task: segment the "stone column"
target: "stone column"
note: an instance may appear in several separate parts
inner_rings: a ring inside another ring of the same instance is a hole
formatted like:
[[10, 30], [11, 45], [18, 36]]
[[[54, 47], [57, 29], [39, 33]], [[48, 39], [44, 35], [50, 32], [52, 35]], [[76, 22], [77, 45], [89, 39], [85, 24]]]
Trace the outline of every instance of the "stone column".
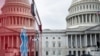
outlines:
[[17, 18], [15, 16], [15, 23], [17, 26]]
[[97, 45], [97, 37], [95, 33], [95, 45]]
[[73, 48], [73, 44], [72, 35], [71, 36], [71, 48]]
[[83, 54], [81, 50], [80, 52], [80, 56]]
[[97, 23], [99, 23], [99, 14], [97, 14]]
[[12, 15], [12, 25], [14, 25], [14, 19]]
[[89, 23], [91, 23], [91, 13], [89, 16]]
[[73, 21], [73, 16], [72, 19], [72, 26], [74, 22]]
[[4, 41], [3, 45], [3, 49], [5, 49], [5, 35], [4, 38], [3, 36], [4, 40], [3, 43]]
[[21, 25], [21, 19], [20, 21], [21, 17], [17, 18], [19, 19], [19, 25]]
[[84, 43], [85, 41], [85, 47], [87, 47], [87, 34], [85, 34], [85, 38]]
[[80, 48], [82, 48], [82, 42], [81, 35], [79, 35], [80, 37]]
[[65, 45], [68, 49], [69, 47], [68, 39], [69, 39], [68, 35], [66, 35], [65, 40], [65, 42], [66, 40]]
[[14, 37], [12, 35], [12, 47], [14, 47]]
[[[69, 20], [68, 18], [69, 25], [72, 25], [72, 21], [73, 23], [72, 18], [70, 18]], [[71, 20], [71, 21], [70, 22], [70, 20]]]
[[94, 13], [93, 16], [93, 21], [95, 24], [96, 21], [95, 20], [96, 18]]
[[90, 41], [91, 47], [93, 45], [92, 40], [92, 34], [90, 34]]
[[78, 14], [78, 20], [80, 24], [80, 18]]
[[76, 51], [76, 56], [78, 56], [78, 51]]
[[20, 37], [16, 36], [16, 41], [17, 39], [16, 44], [17, 49], [19, 46], [19, 39], [18, 38]]
[[8, 37], [8, 46], [9, 48], [10, 43], [11, 45], [10, 40], [8, 35], [7, 39]]
[[77, 24], [77, 20], [75, 15], [75, 24]]
[[87, 13], [85, 16], [86, 24], [87, 22]]
[[82, 24], [84, 21], [83, 14], [82, 16], [81, 14], [82, 18]]
[[23, 21], [23, 17], [21, 18], [22, 20], [22, 25], [24, 25]]
[[77, 49], [77, 35], [75, 35], [75, 45]]

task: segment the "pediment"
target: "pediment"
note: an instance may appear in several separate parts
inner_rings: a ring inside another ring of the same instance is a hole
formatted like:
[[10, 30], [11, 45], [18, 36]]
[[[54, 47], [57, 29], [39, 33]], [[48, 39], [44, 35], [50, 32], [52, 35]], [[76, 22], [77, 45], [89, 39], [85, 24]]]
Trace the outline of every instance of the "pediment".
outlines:
[[12, 32], [18, 32], [16, 31], [6, 27], [0, 27], [0, 33], [5, 33], [9, 32], [7, 33]]
[[96, 25], [98, 26], [94, 26], [92, 27], [87, 29], [87, 31], [94, 31], [92, 30], [100, 31], [100, 25]]

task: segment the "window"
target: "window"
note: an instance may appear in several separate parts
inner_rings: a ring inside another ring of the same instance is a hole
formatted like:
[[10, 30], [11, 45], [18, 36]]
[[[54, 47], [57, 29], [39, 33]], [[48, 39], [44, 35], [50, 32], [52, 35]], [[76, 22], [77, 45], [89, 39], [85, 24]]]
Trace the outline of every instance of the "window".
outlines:
[[61, 39], [59, 36], [58, 39]]
[[46, 47], [48, 47], [48, 43], [49, 44], [47, 40], [46, 42]]
[[53, 51], [53, 55], [55, 55], [55, 51]]
[[58, 54], [59, 55], [61, 55], [61, 51], [59, 49]]
[[55, 42], [53, 42], [53, 47], [55, 47]]
[[46, 55], [49, 55], [48, 51], [46, 51]]
[[45, 38], [48, 39], [48, 37]]
[[59, 40], [58, 45], [58, 47], [61, 47], [61, 42]]
[[52, 38], [55, 39], [55, 37]]

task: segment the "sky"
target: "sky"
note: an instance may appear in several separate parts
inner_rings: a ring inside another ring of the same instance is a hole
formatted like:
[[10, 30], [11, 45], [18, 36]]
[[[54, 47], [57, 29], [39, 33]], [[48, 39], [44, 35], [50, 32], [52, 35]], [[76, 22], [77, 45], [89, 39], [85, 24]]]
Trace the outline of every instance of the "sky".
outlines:
[[[72, 0], [35, 0], [38, 12], [39, 12], [39, 15], [42, 22], [43, 28], [44, 29], [66, 29], [67, 25], [66, 24], [66, 20], [65, 20], [68, 15], [68, 8], [70, 7], [71, 3]], [[4, 0], [0, 0], [0, 6], [1, 8], [4, 2]], [[31, 0], [30, 0], [30, 2], [31, 4]]]

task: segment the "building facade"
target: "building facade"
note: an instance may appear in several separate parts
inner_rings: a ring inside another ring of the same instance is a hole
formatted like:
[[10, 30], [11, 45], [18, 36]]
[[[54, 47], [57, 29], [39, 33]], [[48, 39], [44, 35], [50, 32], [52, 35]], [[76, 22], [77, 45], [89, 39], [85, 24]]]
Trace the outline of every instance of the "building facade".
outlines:
[[33, 17], [30, 12], [31, 8], [29, 2], [29, 0], [5, 0], [5, 4], [4, 5], [1, 9], [2, 13], [0, 16], [0, 56], [21, 56], [20, 48], [21, 42], [22, 44], [20, 37], [21, 29], [23, 29], [23, 27], [26, 29], [28, 37], [29, 42], [28, 43], [28, 56], [35, 56], [35, 49], [34, 42], [32, 42], [32, 38], [33, 40], [36, 33], [35, 30], [35, 21]]
[[[95, 51], [99, 49], [97, 45], [99, 45], [96, 43], [99, 43], [100, 45], [100, 13], [99, 15], [100, 7], [100, 1], [98, 0], [73, 0], [71, 5], [68, 11], [69, 11], [69, 15], [66, 17], [67, 27], [65, 30], [57, 30], [53, 31], [51, 30], [47, 30], [46, 33], [44, 29], [43, 34], [42, 43], [42, 48], [43, 56], [56, 56], [60, 56], [56, 53], [59, 51], [57, 51], [56, 50], [62, 49], [60, 50], [61, 52], [61, 56], [66, 56], [70, 55], [79, 56], [86, 54], [90, 54], [96, 56], [96, 55], [98, 56], [100, 55], [100, 51]], [[62, 46], [60, 47], [62, 48], [57, 49], [57, 47], [51, 47], [54, 45], [53, 41], [57, 42], [60, 35], [61, 39], [63, 40], [60, 42]], [[55, 40], [53, 39], [55, 36]], [[54, 55], [54, 52], [56, 54]], [[56, 51], [56, 52], [55, 52], [53, 51]]]
[[66, 45], [65, 47], [66, 43], [65, 41], [66, 41], [65, 37], [66, 39], [65, 32], [66, 31], [60, 30], [52, 30], [46, 29], [48, 30], [43, 30], [42, 41], [42, 56], [64, 56], [65, 52], [64, 52]]

